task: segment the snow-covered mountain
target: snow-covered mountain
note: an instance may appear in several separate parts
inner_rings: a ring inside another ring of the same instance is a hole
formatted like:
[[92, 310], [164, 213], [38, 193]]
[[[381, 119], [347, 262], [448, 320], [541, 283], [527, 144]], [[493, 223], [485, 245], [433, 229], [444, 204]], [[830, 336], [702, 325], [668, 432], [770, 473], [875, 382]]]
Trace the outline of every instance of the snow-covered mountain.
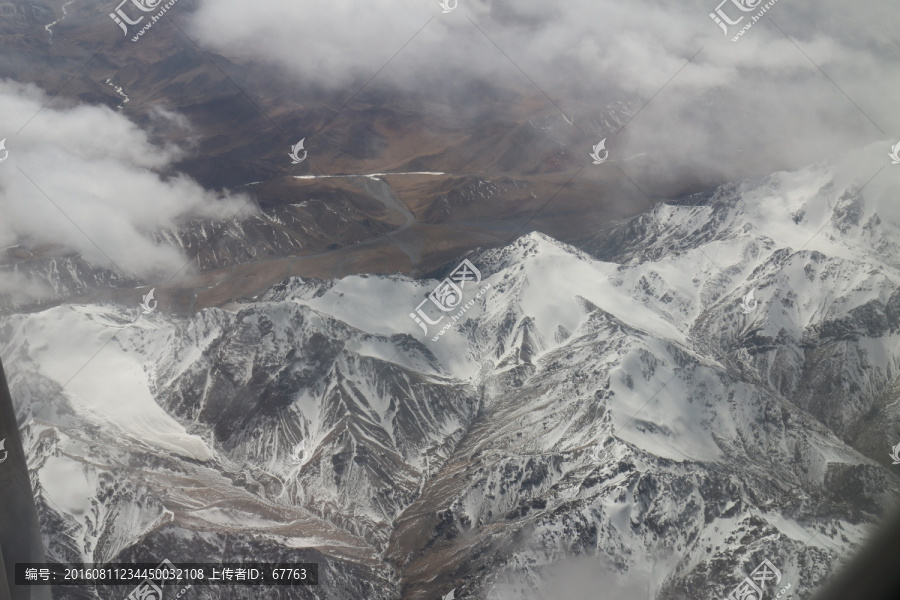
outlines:
[[[900, 382], [900, 231], [877, 216], [861, 194], [837, 186], [830, 168], [812, 168], [744, 182], [658, 206], [575, 248], [534, 232], [503, 247], [466, 256], [483, 276], [478, 288], [463, 288], [467, 311], [441, 335], [442, 323], [423, 330], [410, 315], [439, 281], [364, 275], [329, 281], [289, 278], [257, 298], [180, 317], [113, 304], [64, 305], [0, 320], [0, 350], [23, 429], [50, 560], [319, 561], [322, 584], [305, 592], [314, 598], [440, 598], [455, 589], [456, 598], [595, 598], [599, 583], [619, 598], [722, 598], [766, 557], [801, 599], [809, 595], [866, 534], [899, 493], [887, 452], [898, 433]], [[758, 305], [746, 313], [741, 302], [752, 290]], [[288, 590], [269, 589], [264, 598], [288, 597]]]

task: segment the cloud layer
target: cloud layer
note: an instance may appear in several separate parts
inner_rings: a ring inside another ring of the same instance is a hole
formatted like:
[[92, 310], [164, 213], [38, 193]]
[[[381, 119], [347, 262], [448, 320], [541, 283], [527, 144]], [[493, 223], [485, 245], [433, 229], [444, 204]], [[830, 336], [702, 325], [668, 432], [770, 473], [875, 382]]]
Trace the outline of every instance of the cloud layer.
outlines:
[[[459, 1], [457, 10], [442, 15], [438, 1], [310, 2], [203, 0], [191, 21], [191, 35], [207, 47], [227, 56], [262, 61], [278, 68], [284, 78], [340, 92], [347, 99], [377, 72], [369, 88], [391, 88], [402, 93], [437, 91], [456, 104], [466, 97], [461, 112], [488, 105], [475, 86], [515, 80], [531, 90], [519, 67], [596, 141], [607, 136], [612, 159], [644, 153], [646, 158], [632, 163], [654, 193], [673, 192], [681, 183], [707, 185], [833, 159], [851, 148], [900, 136], [900, 118], [894, 108], [900, 100], [900, 51], [891, 33], [900, 25], [900, 13], [874, 0], [865, 0], [849, 10], [845, 3], [829, 0], [814, 4], [779, 0], [736, 42], [730, 41], [741, 27], [733, 25], [727, 37], [709, 15], [719, 6], [719, 0], [690, 0], [686, 2], [581, 0], [553, 3], [536, 0]], [[626, 100], [631, 112], [647, 104], [619, 136], [603, 121], [605, 108]], [[757, 11], [743, 13], [728, 1], [721, 9], [744, 26]]]
[[[144, 131], [122, 115], [106, 107], [77, 104], [64, 105], [59, 99], [42, 109], [50, 97], [35, 86], [0, 79], [0, 132], [13, 132], [21, 128], [21, 134], [7, 133], [8, 159], [0, 165], [0, 249], [25, 242], [30, 248], [44, 248], [55, 254], [77, 251], [91, 264], [113, 268], [125, 276], [144, 276], [176, 273], [190, 258], [174, 247], [155, 244], [154, 235], [192, 217], [223, 219], [235, 214], [249, 199], [243, 195], [221, 194], [204, 189], [190, 178], [171, 170], [172, 164], [184, 155], [184, 150], [173, 145], [155, 146]], [[158, 111], [155, 119], [185, 126], [176, 116]]]
[[[612, 166], [615, 162], [650, 195], [665, 196], [823, 161], [852, 163], [850, 178], [865, 180], [886, 160], [886, 150], [900, 138], [900, 49], [893, 39], [900, 13], [873, 0], [856, 3], [852, 11], [836, 0], [809, 4], [780, 0], [736, 43], [723, 33], [708, 15], [718, 7], [718, 0], [656, 1], [571, 0], [561, 4], [532, 0], [461, 1], [452, 13], [442, 14], [437, 0], [401, 0], [312, 2], [201, 0], [195, 13], [184, 12], [186, 29], [202, 46], [226, 56], [268, 66], [283, 81], [335, 94], [312, 98], [349, 98], [374, 76], [367, 89], [392, 92], [391, 102], [421, 94], [435, 96], [443, 106], [427, 109], [471, 119], [495, 117], [511, 91], [529, 90], [540, 103], [523, 104], [568, 127], [541, 93], [545, 92], [576, 124], [566, 142], [573, 155], [586, 159], [591, 145], [606, 137]], [[188, 150], [154, 142], [148, 132], [110, 108], [53, 101], [37, 87], [0, 79], [0, 136], [5, 136], [10, 158], [0, 166], [0, 249], [20, 243], [82, 254], [87, 261], [140, 276], [178, 271], [187, 259], [177, 248], [155, 244], [155, 234], [192, 217], [229, 218], [249, 198], [209, 191], [172, 168]], [[609, 116], [611, 108], [634, 117], [621, 132]], [[158, 110], [156, 120], [187, 129], [183, 118]], [[888, 196], [884, 174], [866, 192]], [[733, 19], [740, 14], [729, 1], [722, 6]], [[863, 154], [874, 159], [848, 159]]]

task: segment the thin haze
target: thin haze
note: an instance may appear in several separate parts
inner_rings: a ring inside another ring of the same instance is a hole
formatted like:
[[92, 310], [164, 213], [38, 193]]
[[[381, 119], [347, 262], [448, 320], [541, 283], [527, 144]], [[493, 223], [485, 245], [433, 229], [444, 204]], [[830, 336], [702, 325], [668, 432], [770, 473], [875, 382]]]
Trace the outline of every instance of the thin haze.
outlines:
[[[178, 6], [188, 33], [207, 50], [267, 65], [275, 77], [348, 99], [376, 72], [369, 89], [392, 89], [402, 94], [444, 94], [449, 110], [470, 117], [486, 109], [478, 91], [501, 80], [516, 81], [519, 89], [544, 97], [517, 69], [524, 71], [590, 137], [569, 150], [586, 155], [590, 144], [606, 136], [611, 158], [640, 156], [622, 165], [649, 192], [659, 196], [826, 161], [853, 164], [849, 180], [867, 180], [900, 133], [900, 119], [891, 100], [900, 96], [900, 52], [894, 34], [900, 24], [887, 3], [868, 1], [848, 5], [832, 0], [813, 4], [780, 0], [736, 44], [708, 17], [717, 1], [615, 3], [609, 0], [460, 2], [456, 11], [443, 15], [437, 0], [352, 2], [202, 0], [193, 14]], [[36, 112], [41, 114], [7, 143], [10, 153], [0, 185], [0, 248], [24, 242], [78, 252], [93, 264], [109, 266], [108, 255], [124, 270], [138, 274], [177, 269], [185, 258], [178, 250], [155, 244], [153, 234], [192, 216], [225, 218], [247, 199], [219, 195], [171, 169], [188, 149], [153, 144], [151, 134], [121, 114], [102, 106], [72, 104], [41, 109], [48, 96], [33, 85], [0, 81], [0, 132], [14, 132]], [[618, 134], [601, 126], [606, 105], [622, 101], [638, 115]], [[887, 195], [888, 175], [876, 180], [866, 193]], [[156, 119], [189, 125], [183, 117], [158, 110]], [[557, 110], [545, 101], [544, 115]]]
[[[36, 115], [20, 134], [7, 140], [8, 155], [0, 182], [0, 249], [21, 243], [56, 254], [76, 251], [93, 264], [123, 271], [120, 276], [139, 276], [161, 272], [175, 272], [184, 265], [184, 257], [176, 248], [158, 245], [153, 239], [154, 232], [176, 227], [179, 222], [190, 217], [225, 218], [235, 213], [248, 200], [241, 196], [222, 196], [203, 188], [185, 175], [169, 172], [170, 165], [184, 155], [184, 150], [173, 145], [161, 147], [150, 142], [147, 133], [121, 114], [104, 106], [77, 104], [42, 108], [50, 97], [35, 86], [0, 79], [0, 131], [14, 131]], [[155, 120], [183, 123], [181, 117], [157, 110]]]
[[[850, 149], [893, 140], [900, 127], [892, 98], [900, 97], [900, 49], [896, 44], [897, 14], [887, 3], [870, 0], [850, 5], [834, 0], [814, 3], [780, 0], [735, 43], [709, 17], [718, 0], [693, 0], [686, 2], [620, 2], [608, 0], [570, 0], [562, 3], [531, 0], [483, 2], [460, 0], [456, 11], [443, 16], [436, 0], [404, 1], [399, 0], [310, 2], [203, 0], [191, 23], [191, 35], [207, 47], [231, 57], [259, 60], [277, 67], [282, 77], [313, 87], [341, 91], [346, 99], [388, 62], [369, 87], [388, 86], [410, 93], [440, 89], [452, 103], [461, 103], [456, 90], [468, 92], [461, 114], [480, 105], [471, 82], [490, 83], [498, 73], [518, 77], [525, 88], [532, 88], [514, 62], [588, 134], [610, 138], [607, 146], [614, 157], [645, 156], [633, 166], [658, 194], [670, 191], [686, 180], [709, 185], [840, 158]], [[654, 99], [620, 135], [593, 125], [607, 103], [625, 99], [635, 109]]]

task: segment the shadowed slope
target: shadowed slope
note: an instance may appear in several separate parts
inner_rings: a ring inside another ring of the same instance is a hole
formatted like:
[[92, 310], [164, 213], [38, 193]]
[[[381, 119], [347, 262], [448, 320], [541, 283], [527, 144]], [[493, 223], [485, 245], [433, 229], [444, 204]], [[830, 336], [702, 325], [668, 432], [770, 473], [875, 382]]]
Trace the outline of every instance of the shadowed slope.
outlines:
[[0, 556], [8, 588], [4, 587], [0, 578], [0, 600], [49, 600], [51, 596], [49, 586], [29, 587], [15, 585], [14, 565], [18, 562], [45, 562], [44, 551], [26, 462], [11, 398], [3, 369], [0, 363], [0, 440], [5, 440], [4, 450], [0, 450], [0, 502]]

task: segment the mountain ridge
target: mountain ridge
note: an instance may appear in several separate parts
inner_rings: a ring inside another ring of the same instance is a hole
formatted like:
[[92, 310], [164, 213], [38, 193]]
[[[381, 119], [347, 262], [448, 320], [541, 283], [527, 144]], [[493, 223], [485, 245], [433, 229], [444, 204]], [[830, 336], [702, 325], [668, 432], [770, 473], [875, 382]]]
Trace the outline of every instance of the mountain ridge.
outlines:
[[[812, 169], [719, 189], [705, 204], [661, 204], [576, 248], [536, 232], [501, 247], [468, 253], [487, 290], [436, 342], [409, 315], [437, 282], [394, 276], [357, 275], [329, 281], [290, 277], [261, 295], [183, 317], [159, 312], [140, 318], [69, 382], [53, 406], [22, 425], [37, 475], [44, 523], [72, 543], [51, 548], [51, 556], [122, 560], [165, 547], [189, 555], [317, 558], [336, 585], [310, 591], [323, 599], [375, 593], [387, 597], [432, 598], [455, 588], [461, 597], [538, 598], [555, 570], [588, 558], [612, 579], [633, 577], [649, 552], [660, 569], [641, 575], [660, 600], [724, 594], [740, 581], [747, 565], [769, 558], [805, 593], [864, 537], [899, 489], [884, 449], [898, 418], [888, 409], [896, 399], [898, 359], [895, 308], [900, 279], [892, 265], [875, 260], [876, 250], [898, 233], [865, 214], [865, 203], [846, 199], [831, 206], [828, 170]], [[36, 391], [57, 389], [77, 367], [64, 338], [94, 339], [77, 347], [79, 357], [89, 356], [135, 311], [110, 303], [3, 317], [3, 357], [18, 369], [10, 379], [24, 416], [40, 405]], [[90, 499], [113, 479], [121, 504], [90, 524], [73, 508], [44, 479], [59, 455], [92, 473], [80, 487]], [[148, 464], [156, 482], [183, 471], [184, 490], [153, 489], [111, 466], [124, 461]], [[110, 520], [139, 490], [155, 500], [138, 511], [151, 527], [132, 532]], [[116, 365], [118, 392], [131, 390], [126, 411], [112, 409], [116, 394], [94, 390]], [[748, 203], [787, 191], [796, 199], [770, 215]], [[114, 555], [94, 535], [102, 529], [127, 543]], [[357, 580], [342, 576], [363, 564], [382, 566]], [[302, 440], [309, 455], [301, 465], [292, 464], [291, 451]], [[753, 289], [758, 307], [745, 315], [739, 302]], [[805, 216], [775, 229], [770, 223], [800, 210]], [[85, 440], [81, 427], [99, 433], [109, 448]], [[54, 333], [40, 323], [49, 318], [69, 325]], [[50, 447], [38, 443], [51, 430], [61, 440]], [[91, 466], [72, 448], [91, 446]], [[625, 249], [610, 257], [611, 239]], [[197, 534], [224, 528], [213, 540]], [[449, 276], [454, 262], [434, 274]]]

